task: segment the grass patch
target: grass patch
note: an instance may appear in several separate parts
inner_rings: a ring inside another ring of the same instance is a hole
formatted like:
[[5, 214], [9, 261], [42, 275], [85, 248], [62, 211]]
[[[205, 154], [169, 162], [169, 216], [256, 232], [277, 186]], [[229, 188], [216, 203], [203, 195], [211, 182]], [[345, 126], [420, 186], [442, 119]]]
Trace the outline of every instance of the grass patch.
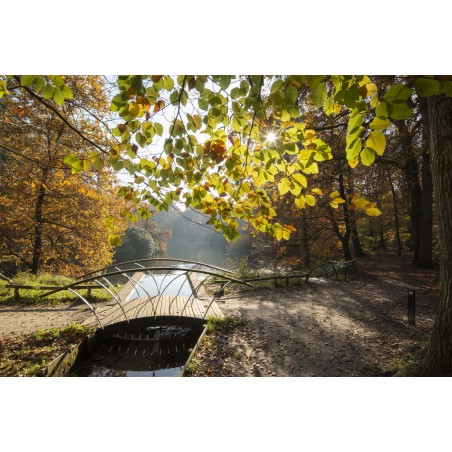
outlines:
[[203, 338], [196, 355], [192, 357], [185, 370], [184, 376], [201, 376], [212, 375], [213, 369], [219, 368], [219, 363], [224, 356], [221, 350], [227, 349], [230, 338], [230, 334], [236, 329], [245, 324], [245, 321], [239, 317], [232, 316], [223, 318], [213, 317], [208, 318], [206, 333]]
[[4, 338], [0, 339], [0, 376], [42, 376], [43, 369], [46, 365], [71, 346], [76, 344], [95, 330], [93, 326], [84, 327], [76, 323], [73, 323], [62, 328], [54, 328], [42, 330], [38, 330], [28, 335], [24, 335], [12, 338]]
[[[40, 288], [43, 286], [66, 286], [76, 281], [72, 278], [59, 275], [43, 274], [38, 276], [28, 273], [19, 273], [12, 278], [12, 284], [33, 286], [33, 289], [20, 289], [19, 293], [20, 298], [15, 300], [14, 289], [6, 289], [7, 282], [0, 279], [0, 303], [37, 305], [46, 304], [55, 304], [67, 302], [78, 302], [82, 303], [81, 299], [69, 291], [63, 291], [50, 295], [44, 299], [40, 296], [47, 291]], [[99, 289], [93, 289], [90, 296], [88, 298], [88, 290], [81, 290], [78, 292], [90, 302], [104, 302], [108, 301], [113, 297], [105, 290], [101, 288]], [[114, 285], [115, 289], [119, 291], [122, 285]]]
[[210, 334], [217, 330], [224, 332], [226, 332], [244, 324], [244, 320], [239, 317], [235, 316], [228, 317], [222, 318], [212, 316], [208, 318], [207, 327], [207, 331], [206, 329], [207, 334]]

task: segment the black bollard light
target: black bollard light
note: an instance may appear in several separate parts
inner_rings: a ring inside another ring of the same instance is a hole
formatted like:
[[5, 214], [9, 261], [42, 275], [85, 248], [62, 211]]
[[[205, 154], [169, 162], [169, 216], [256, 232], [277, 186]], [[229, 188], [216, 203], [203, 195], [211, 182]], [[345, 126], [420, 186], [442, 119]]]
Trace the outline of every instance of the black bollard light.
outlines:
[[408, 324], [411, 325], [415, 325], [415, 291], [413, 290], [409, 290], [407, 291], [408, 297], [407, 313], [408, 315]]

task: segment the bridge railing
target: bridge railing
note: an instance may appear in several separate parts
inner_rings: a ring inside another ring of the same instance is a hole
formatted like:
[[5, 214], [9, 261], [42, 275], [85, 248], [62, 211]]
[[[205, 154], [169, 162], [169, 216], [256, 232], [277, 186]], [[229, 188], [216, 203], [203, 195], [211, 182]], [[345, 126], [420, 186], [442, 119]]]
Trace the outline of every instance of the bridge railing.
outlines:
[[[101, 328], [105, 326], [95, 308], [78, 290], [94, 283], [98, 289], [106, 290], [120, 309], [125, 321], [130, 322], [124, 306], [129, 299], [134, 290], [138, 297], [140, 293], [146, 295], [148, 302], [152, 303], [152, 315], [156, 318], [159, 305], [162, 301], [164, 295], [171, 295], [170, 308], [179, 295], [186, 280], [190, 284], [191, 292], [189, 296], [185, 298], [184, 306], [180, 314], [182, 317], [188, 306], [194, 302], [202, 286], [212, 277], [225, 279], [229, 283], [235, 283], [253, 286], [248, 282], [231, 277], [229, 270], [224, 269], [200, 262], [175, 259], [164, 259], [158, 258], [118, 263], [113, 266], [103, 268], [85, 275], [74, 282], [65, 286], [55, 287], [41, 295], [41, 298], [45, 298], [52, 294], [66, 290], [76, 295], [90, 310], [96, 318]], [[129, 289], [127, 293], [117, 291], [111, 279], [120, 276], [125, 277], [129, 282]], [[143, 284], [141, 278], [144, 274], [148, 275], [156, 283], [152, 290]], [[181, 282], [176, 293], [166, 293], [170, 285], [180, 278]], [[152, 265], [162, 261], [176, 262], [172, 266], [144, 265], [150, 261]], [[204, 314], [205, 317], [218, 295], [211, 296]], [[139, 279], [134, 276], [138, 271], [141, 275]], [[198, 278], [191, 278], [191, 274], [196, 274]], [[114, 271], [107, 270], [115, 267]], [[129, 268], [119, 268], [125, 266]]]
[[324, 277], [338, 279], [343, 279], [348, 280], [357, 275], [357, 268], [356, 261], [357, 260], [353, 259], [348, 261], [340, 261], [330, 260], [323, 263], [315, 268], [310, 270], [311, 277]]

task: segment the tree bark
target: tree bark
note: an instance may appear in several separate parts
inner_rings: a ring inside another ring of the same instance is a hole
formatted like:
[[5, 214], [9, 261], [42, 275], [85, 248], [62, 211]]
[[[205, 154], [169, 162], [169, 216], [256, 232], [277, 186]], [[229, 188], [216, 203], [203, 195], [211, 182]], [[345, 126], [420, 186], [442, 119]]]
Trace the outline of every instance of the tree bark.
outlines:
[[304, 268], [309, 268], [310, 264], [310, 248], [309, 244], [308, 225], [306, 215], [306, 209], [301, 210], [301, 234], [302, 248], [302, 252], [303, 264]]
[[[352, 260], [352, 256], [350, 250], [349, 244], [349, 240], [351, 235], [351, 224], [348, 207], [348, 201], [342, 204], [344, 222], [345, 224], [345, 231], [343, 235], [341, 235], [337, 227], [337, 234], [341, 242], [343, 250], [344, 255], [344, 259], [347, 261]], [[340, 195], [342, 199], [347, 200], [345, 192], [344, 179], [342, 172], [339, 176], [339, 189]]]
[[396, 233], [397, 246], [398, 256], [402, 256], [402, 246], [400, 236], [400, 230], [398, 212], [398, 202], [395, 191], [394, 187], [390, 174], [389, 175], [390, 188], [393, 199], [394, 213], [394, 217]]
[[379, 235], [379, 243], [378, 248], [381, 249], [386, 249], [386, 245], [384, 237], [384, 233], [383, 222], [381, 216], [379, 218], [379, 224], [380, 228]]
[[411, 141], [406, 149], [408, 156], [405, 168], [405, 172], [407, 181], [410, 206], [409, 214], [410, 218], [413, 255], [413, 263], [417, 263], [419, 258], [420, 223], [421, 207], [421, 188], [418, 173], [418, 164], [412, 148]]
[[31, 270], [34, 275], [38, 275], [40, 267], [41, 261], [42, 248], [43, 238], [43, 228], [44, 220], [42, 211], [45, 197], [45, 186], [47, 179], [49, 169], [46, 165], [42, 170], [42, 176], [35, 207], [35, 226], [34, 231], [33, 254]]
[[433, 266], [432, 250], [433, 236], [432, 224], [433, 222], [433, 187], [430, 160], [430, 155], [425, 151], [422, 156], [422, 183], [421, 206], [420, 229], [419, 254], [418, 261], [418, 266], [429, 267]]
[[418, 266], [433, 267], [432, 253], [433, 235], [433, 184], [431, 171], [430, 156], [428, 148], [430, 142], [427, 105], [427, 99], [421, 98], [419, 102], [422, 119], [423, 152], [422, 155], [422, 182], [421, 205], [420, 232], [419, 255]]
[[428, 119], [430, 143], [430, 152], [434, 191], [438, 209], [438, 230], [440, 253], [440, 293], [438, 310], [432, 333], [431, 340], [420, 366], [420, 375], [431, 376], [452, 376], [452, 201], [452, 98], [436, 95], [428, 98]]

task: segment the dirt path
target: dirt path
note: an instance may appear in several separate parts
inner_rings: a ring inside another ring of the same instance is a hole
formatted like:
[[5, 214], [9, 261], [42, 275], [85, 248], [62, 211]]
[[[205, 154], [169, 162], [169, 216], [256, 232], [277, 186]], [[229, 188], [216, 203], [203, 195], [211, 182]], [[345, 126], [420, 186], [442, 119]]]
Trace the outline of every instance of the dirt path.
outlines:
[[[305, 286], [225, 296], [219, 304], [225, 315], [239, 316], [246, 321], [244, 325], [235, 329], [232, 335], [218, 335], [213, 355], [201, 347], [197, 357], [203, 361], [195, 375], [230, 376], [373, 376], [386, 374], [403, 362], [427, 340], [432, 327], [437, 303], [435, 271], [415, 268], [409, 264], [409, 258], [380, 253], [372, 257], [359, 259], [359, 277], [352, 282], [338, 283], [320, 279], [313, 279]], [[416, 289], [416, 327], [408, 325], [406, 319], [407, 289]]]
[[64, 303], [52, 306], [40, 305], [35, 306], [25, 305], [9, 305], [4, 304], [0, 305], [0, 337], [13, 336], [20, 335], [33, 332], [39, 329], [45, 329], [65, 326], [74, 322], [80, 323], [89, 316], [90, 311], [79, 303]]

